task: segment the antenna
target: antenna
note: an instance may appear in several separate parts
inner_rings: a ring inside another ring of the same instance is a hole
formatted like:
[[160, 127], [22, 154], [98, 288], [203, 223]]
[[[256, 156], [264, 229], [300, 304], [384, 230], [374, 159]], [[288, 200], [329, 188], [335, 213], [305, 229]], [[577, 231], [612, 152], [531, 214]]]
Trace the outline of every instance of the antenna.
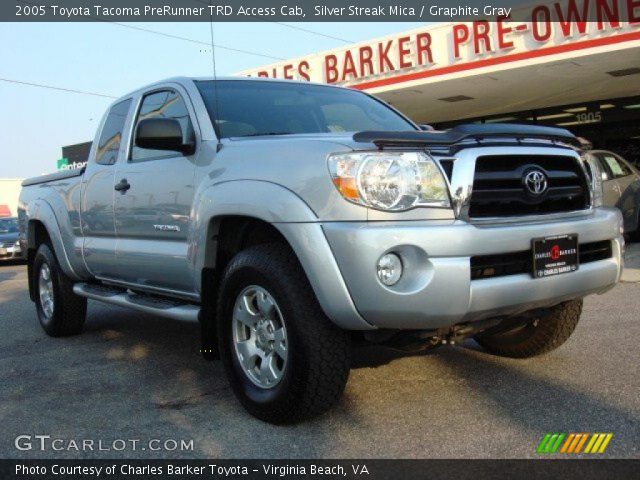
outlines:
[[210, 9], [210, 35], [212, 54], [213, 85], [213, 89], [215, 100], [215, 115], [213, 119], [213, 125], [218, 141], [218, 145], [217, 150], [219, 151], [221, 147], [220, 139], [220, 134], [217, 121], [219, 113], [219, 104], [218, 97], [217, 80], [216, 61], [216, 57], [214, 37], [213, 14], [213, 5], [211, 0], [209, 1]]

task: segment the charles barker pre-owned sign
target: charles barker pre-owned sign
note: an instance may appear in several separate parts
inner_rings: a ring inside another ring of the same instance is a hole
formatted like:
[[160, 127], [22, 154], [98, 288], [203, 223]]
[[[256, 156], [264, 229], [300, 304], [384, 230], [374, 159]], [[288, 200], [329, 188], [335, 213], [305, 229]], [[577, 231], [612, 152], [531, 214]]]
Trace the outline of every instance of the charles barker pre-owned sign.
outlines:
[[439, 24], [375, 40], [241, 72], [240, 75], [348, 84], [358, 88], [374, 88], [397, 82], [399, 76], [406, 81], [463, 69], [465, 64], [475, 64], [479, 67], [569, 51], [578, 44], [585, 48], [609, 45], [613, 42], [640, 40], [640, 0], [560, 0], [554, 3], [548, 2], [530, 6], [518, 12], [517, 18], [527, 18], [528, 21], [516, 22], [507, 17], [461, 23]]

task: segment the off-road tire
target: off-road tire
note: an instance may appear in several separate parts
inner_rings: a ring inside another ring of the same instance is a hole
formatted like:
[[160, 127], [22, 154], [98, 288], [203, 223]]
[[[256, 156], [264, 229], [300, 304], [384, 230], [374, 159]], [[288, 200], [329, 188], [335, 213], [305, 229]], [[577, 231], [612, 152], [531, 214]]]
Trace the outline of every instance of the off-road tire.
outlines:
[[[49, 244], [41, 244], [35, 256], [32, 272], [33, 281], [36, 291], [35, 300], [38, 318], [42, 327], [49, 336], [58, 337], [75, 335], [81, 333], [86, 318], [87, 300], [73, 293], [73, 283], [63, 272]], [[53, 286], [53, 295], [54, 301], [53, 314], [49, 317], [45, 314], [41, 304], [40, 295], [39, 277], [41, 269], [44, 264], [48, 265]]]
[[[223, 275], [219, 291], [217, 322], [220, 355], [233, 390], [238, 399], [248, 412], [261, 420], [275, 424], [293, 424], [321, 414], [338, 402], [344, 390], [349, 375], [351, 359], [350, 333], [335, 326], [324, 314], [304, 273], [294, 253], [285, 245], [272, 243], [253, 246], [235, 255], [228, 265]], [[288, 359], [282, 378], [273, 388], [262, 388], [251, 382], [241, 366], [234, 349], [232, 329], [232, 318], [235, 301], [242, 290], [251, 285], [262, 287], [270, 293], [277, 303], [286, 325]]]
[[581, 299], [566, 302], [551, 308], [544, 314], [519, 327], [509, 331], [492, 334], [479, 334], [474, 338], [484, 349], [495, 355], [516, 358], [529, 358], [547, 353], [557, 348], [567, 341], [575, 329], [581, 314], [583, 303]]

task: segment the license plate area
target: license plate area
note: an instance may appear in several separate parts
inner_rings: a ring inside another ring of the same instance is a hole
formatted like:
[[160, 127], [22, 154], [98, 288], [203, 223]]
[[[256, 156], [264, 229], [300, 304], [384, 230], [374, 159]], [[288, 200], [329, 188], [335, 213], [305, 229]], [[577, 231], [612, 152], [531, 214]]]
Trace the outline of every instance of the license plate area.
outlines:
[[579, 266], [578, 247], [578, 234], [568, 234], [559, 236], [535, 238], [532, 241], [533, 263], [533, 273], [534, 278], [542, 278], [572, 272], [578, 270]]

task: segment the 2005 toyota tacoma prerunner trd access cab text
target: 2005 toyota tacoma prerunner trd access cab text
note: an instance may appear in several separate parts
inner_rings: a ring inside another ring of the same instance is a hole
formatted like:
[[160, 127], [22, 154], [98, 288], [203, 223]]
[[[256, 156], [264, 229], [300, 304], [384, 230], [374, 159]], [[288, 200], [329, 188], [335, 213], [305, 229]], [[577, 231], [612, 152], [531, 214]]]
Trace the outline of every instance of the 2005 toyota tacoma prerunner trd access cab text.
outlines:
[[202, 348], [208, 357], [221, 357], [236, 397], [252, 415], [272, 423], [292, 423], [324, 412], [339, 400], [349, 376], [352, 342], [371, 342], [418, 350], [471, 337], [492, 354], [525, 358], [549, 352], [567, 340], [579, 321], [583, 296], [608, 290], [620, 279], [624, 245], [619, 211], [603, 207], [599, 172], [580, 158], [578, 140], [566, 130], [526, 125], [464, 125], [445, 131], [423, 130], [394, 109], [364, 92], [331, 86], [272, 80], [175, 78], [142, 88], [114, 102], [101, 121], [86, 168], [25, 180], [19, 210], [22, 247], [28, 256], [29, 290], [43, 328], [51, 336], [73, 335], [82, 331], [88, 298], [177, 319], [201, 322]]

